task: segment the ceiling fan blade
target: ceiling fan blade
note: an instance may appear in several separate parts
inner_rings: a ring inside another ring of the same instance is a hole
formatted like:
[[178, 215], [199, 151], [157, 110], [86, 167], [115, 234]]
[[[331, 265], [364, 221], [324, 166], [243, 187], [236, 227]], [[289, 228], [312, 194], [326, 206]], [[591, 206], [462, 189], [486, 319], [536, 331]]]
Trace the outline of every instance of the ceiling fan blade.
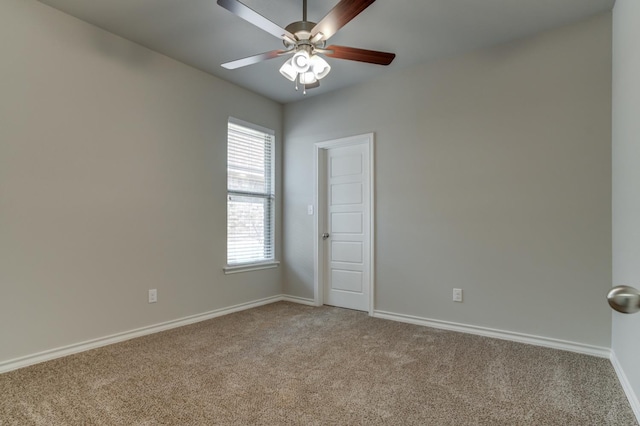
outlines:
[[287, 40], [293, 43], [295, 42], [295, 36], [291, 33], [266, 18], [244, 4], [237, 0], [218, 0], [216, 3], [241, 18], [278, 38]]
[[322, 50], [328, 57], [369, 63], [381, 65], [388, 65], [392, 62], [396, 55], [392, 53], [362, 49], [350, 47], [331, 45]]
[[376, 0], [341, 0], [311, 31], [311, 38], [314, 38], [318, 33], [322, 33], [321, 40], [326, 40], [336, 33], [341, 28], [349, 22], [374, 2]]
[[255, 64], [262, 61], [275, 58], [292, 52], [293, 51], [281, 50], [275, 50], [260, 54], [224, 63], [221, 66], [227, 69], [235, 69], [250, 65]]

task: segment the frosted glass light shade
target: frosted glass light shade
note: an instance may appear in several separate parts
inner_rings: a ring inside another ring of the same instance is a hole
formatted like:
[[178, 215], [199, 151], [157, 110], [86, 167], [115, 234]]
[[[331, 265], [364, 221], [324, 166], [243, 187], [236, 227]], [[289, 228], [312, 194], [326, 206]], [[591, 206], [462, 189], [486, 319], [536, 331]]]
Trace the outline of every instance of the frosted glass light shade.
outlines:
[[282, 65], [280, 69], [280, 73], [286, 78], [291, 81], [295, 81], [296, 77], [297, 77], [298, 73], [294, 68], [292, 63], [292, 59], [289, 59]]
[[302, 73], [300, 75], [300, 83], [304, 85], [314, 84], [317, 80], [313, 72], [309, 71], [308, 72]]
[[310, 64], [310, 60], [308, 52], [303, 50], [296, 52], [292, 59], [292, 66], [298, 73], [302, 73], [306, 72], [309, 68]]
[[316, 79], [320, 80], [321, 79], [328, 75], [331, 69], [330, 65], [322, 58], [317, 55], [313, 55], [310, 59], [309, 64], [310, 62], [310, 68], [314, 75]]

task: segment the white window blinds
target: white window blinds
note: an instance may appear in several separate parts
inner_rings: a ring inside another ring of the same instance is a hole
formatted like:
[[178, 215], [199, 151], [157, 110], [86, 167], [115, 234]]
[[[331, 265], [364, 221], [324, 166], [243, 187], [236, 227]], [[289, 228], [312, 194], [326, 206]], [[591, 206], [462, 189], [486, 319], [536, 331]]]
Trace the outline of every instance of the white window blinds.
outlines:
[[237, 265], [270, 261], [274, 260], [274, 180], [273, 173], [274, 135], [273, 131], [230, 118], [228, 126], [227, 185], [228, 192], [227, 211], [227, 265]]

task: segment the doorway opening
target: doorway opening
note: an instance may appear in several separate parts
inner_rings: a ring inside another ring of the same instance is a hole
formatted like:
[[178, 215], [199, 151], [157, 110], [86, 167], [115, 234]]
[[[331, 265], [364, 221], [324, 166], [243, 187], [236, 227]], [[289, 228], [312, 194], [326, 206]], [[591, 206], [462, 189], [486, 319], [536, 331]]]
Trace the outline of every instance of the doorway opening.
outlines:
[[374, 134], [371, 133], [316, 143], [314, 159], [316, 180], [315, 199], [316, 210], [314, 236], [314, 301], [319, 306], [325, 304], [364, 311], [372, 315], [374, 306]]

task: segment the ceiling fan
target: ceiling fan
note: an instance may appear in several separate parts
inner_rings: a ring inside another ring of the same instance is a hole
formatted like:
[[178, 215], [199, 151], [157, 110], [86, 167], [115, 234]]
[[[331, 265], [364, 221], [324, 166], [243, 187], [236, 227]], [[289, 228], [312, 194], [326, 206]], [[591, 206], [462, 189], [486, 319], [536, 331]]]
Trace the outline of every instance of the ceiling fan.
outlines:
[[305, 94], [307, 89], [319, 87], [319, 81], [329, 73], [331, 67], [319, 54], [332, 58], [350, 60], [382, 65], [390, 65], [396, 54], [335, 45], [326, 46], [326, 41], [345, 25], [372, 4], [376, 0], [342, 0], [325, 16], [317, 23], [307, 21], [307, 0], [303, 0], [303, 16], [301, 21], [294, 22], [283, 28], [269, 20], [244, 4], [237, 0], [218, 0], [217, 4], [261, 29], [282, 40], [285, 46], [285, 50], [275, 50], [221, 64], [224, 68], [235, 69], [278, 57], [292, 54], [293, 56], [282, 65], [279, 72], [287, 79], [295, 83], [298, 91], [298, 84], [302, 85]]

